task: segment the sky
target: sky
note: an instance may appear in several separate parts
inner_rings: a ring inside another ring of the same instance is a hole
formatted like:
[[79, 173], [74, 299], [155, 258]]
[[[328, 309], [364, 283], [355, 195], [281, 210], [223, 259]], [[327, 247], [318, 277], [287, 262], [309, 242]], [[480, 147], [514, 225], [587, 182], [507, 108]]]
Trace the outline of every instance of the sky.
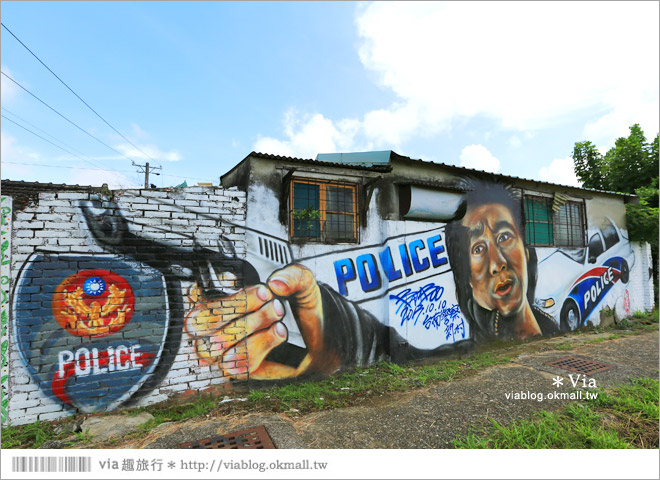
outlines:
[[[312, 159], [319, 153], [391, 150], [409, 157], [567, 185], [577, 185], [570, 156], [576, 141], [590, 140], [604, 153], [637, 122], [650, 140], [659, 132], [659, 2], [194, 2], [59, 2], [1, 1], [1, 30], [2, 179], [129, 188], [144, 184], [144, 176], [132, 163], [162, 166], [149, 181], [159, 187], [219, 181], [220, 177], [253, 151]], [[7, 28], [104, 120], [106, 124], [20, 44]]]

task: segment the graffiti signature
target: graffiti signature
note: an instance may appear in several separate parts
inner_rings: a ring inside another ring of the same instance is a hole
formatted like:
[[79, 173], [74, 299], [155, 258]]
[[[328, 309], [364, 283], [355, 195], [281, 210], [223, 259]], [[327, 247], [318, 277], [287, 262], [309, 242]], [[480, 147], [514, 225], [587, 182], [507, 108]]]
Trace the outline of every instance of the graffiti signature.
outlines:
[[421, 325], [429, 331], [432, 327], [436, 330], [444, 329], [445, 339], [455, 341], [458, 334], [461, 338], [465, 338], [465, 325], [458, 304], [447, 305], [447, 300], [442, 298], [444, 291], [444, 287], [438, 286], [431, 282], [416, 290], [406, 289], [395, 295], [390, 295], [390, 300], [394, 300], [396, 308], [395, 314], [401, 319], [401, 327], [407, 322], [411, 322], [416, 326], [421, 318]]

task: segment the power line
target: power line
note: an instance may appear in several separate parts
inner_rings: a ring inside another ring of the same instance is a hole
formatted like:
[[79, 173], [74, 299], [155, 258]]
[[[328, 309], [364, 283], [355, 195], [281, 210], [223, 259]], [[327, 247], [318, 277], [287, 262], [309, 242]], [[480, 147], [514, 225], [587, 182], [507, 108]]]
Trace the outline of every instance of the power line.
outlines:
[[13, 112], [12, 112], [2, 105], [1, 109], [20, 120], [24, 123], [28, 125], [41, 132], [47, 136], [57, 141], [63, 145], [80, 154], [85, 155], [84, 153], [80, 151], [51, 135], [46, 132], [33, 124], [29, 122]]
[[19, 83], [4, 72], [0, 71], [0, 73], [6, 77], [41, 103], [65, 120], [77, 128], [84, 133], [97, 141], [103, 145], [117, 153], [123, 157], [133, 162], [134, 160], [115, 149], [82, 128], [52, 107], [42, 100]]
[[0, 22], [1, 26], [5, 28], [27, 51], [31, 54], [75, 96], [107, 125], [131, 145], [151, 160], [155, 162], [155, 160], [127, 138], [107, 121], [86, 102], [54, 72], [31, 50], [3, 23]]
[[[54, 146], [79, 159], [98, 167], [99, 170], [103, 170], [110, 173], [116, 172], [136, 173], [133, 171], [120, 170], [112, 169], [107, 169], [94, 162], [93, 160], [83, 158], [46, 139], [2, 114], [1, 116], [12, 123]], [[75, 149], [64, 142], [53, 136], [36, 126], [28, 122], [16, 114], [2, 107], [3, 110], [18, 118], [39, 131], [68, 147], [82, 155], [88, 156], [87, 155]], [[186, 179], [197, 180], [205, 182], [208, 181], [208, 178], [203, 178], [187, 176], [183, 176], [161, 173], [158, 174], [158, 175], [180, 179]], [[10, 163], [24, 165], [47, 166], [55, 168], [79, 168], [77, 167], [71, 167], [31, 164], [27, 163], [9, 162], [3, 162], [1, 163]], [[145, 167], [140, 165], [133, 162], [133, 166]], [[151, 170], [162, 167], [150, 167]], [[97, 169], [89, 169], [93, 171]]]
[[[98, 167], [98, 165], [73, 153], [62, 147], [54, 143], [38, 134], [23, 126], [11, 119], [4, 115], [0, 115], [1, 117], [34, 135], [46, 142], [65, 152], [90, 164]], [[119, 177], [124, 178], [111, 170], [106, 169], [101, 167], [101, 169], [109, 173], [114, 174]]]
[[[28, 166], [35, 166], [49, 168], [74, 169], [81, 170], [100, 171], [98, 170], [104, 171], [108, 170], [101, 168], [92, 168], [72, 166], [52, 165], [44, 164], [28, 163], [7, 161], [3, 161], [2, 164], [10, 164]], [[113, 170], [113, 172], [135, 173], [134, 171], [130, 170]]]
[[[102, 168], [93, 168], [81, 167], [67, 166], [55, 165], [41, 164], [29, 163], [6, 161], [2, 161], [3, 164], [9, 164], [29, 166], [35, 166], [49, 168], [73, 169], [86, 170], [91, 170], [96, 171], [101, 170], [108, 171]], [[209, 180], [194, 177], [184, 176], [179, 176], [167, 174], [159, 174], [161, 175], [181, 179], [191, 179], [203, 181]], [[115, 172], [136, 173], [134, 171], [130, 170], [112, 170]]]

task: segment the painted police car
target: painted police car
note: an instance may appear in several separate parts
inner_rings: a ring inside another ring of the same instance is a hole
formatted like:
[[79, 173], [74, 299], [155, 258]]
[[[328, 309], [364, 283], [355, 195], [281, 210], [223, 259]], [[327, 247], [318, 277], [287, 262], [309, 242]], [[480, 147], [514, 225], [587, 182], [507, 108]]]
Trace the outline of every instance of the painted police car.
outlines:
[[[535, 305], [543, 311], [555, 318], [562, 331], [573, 330], [583, 325], [591, 314], [617, 282], [628, 283], [630, 271], [634, 264], [635, 256], [626, 236], [609, 217], [601, 228], [589, 231], [587, 247], [574, 249], [557, 248], [539, 262]], [[568, 282], [557, 282], [558, 278], [572, 279]]]

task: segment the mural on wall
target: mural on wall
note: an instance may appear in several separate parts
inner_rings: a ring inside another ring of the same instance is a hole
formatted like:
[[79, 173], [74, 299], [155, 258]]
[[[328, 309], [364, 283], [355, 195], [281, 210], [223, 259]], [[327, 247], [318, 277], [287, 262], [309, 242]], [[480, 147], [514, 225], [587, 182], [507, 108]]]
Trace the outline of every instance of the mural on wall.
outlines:
[[216, 273], [238, 270], [252, 280], [250, 269], [234, 257], [196, 245], [190, 249], [173, 247], [134, 235], [129, 230], [128, 223], [116, 203], [98, 200], [81, 202], [80, 211], [93, 238], [107, 253], [91, 253], [68, 254], [39, 250], [30, 255], [19, 272], [13, 297], [13, 329], [19, 353], [33, 380], [46, 396], [70, 409], [86, 412], [111, 410], [120, 405], [132, 404], [161, 384], [180, 350], [185, 315], [182, 282], [194, 282], [197, 293], [210, 299], [226, 295]]
[[[521, 199], [512, 189], [497, 182], [465, 179], [466, 190], [452, 207], [456, 218], [426, 230], [430, 222], [407, 222], [421, 227], [419, 231], [391, 236], [378, 245], [362, 246], [329, 245], [309, 250], [319, 253], [294, 259], [284, 240], [276, 235], [269, 239], [262, 233], [248, 234], [248, 257], [269, 256], [272, 261], [258, 266], [262, 283], [248, 290], [248, 318], [255, 316], [256, 335], [247, 338], [250, 378], [274, 379], [313, 373], [331, 373], [343, 366], [366, 364], [383, 357], [401, 361], [433, 355], [449, 347], [494, 339], [523, 339], [539, 335], [550, 335], [583, 326], [606, 296], [611, 303], [624, 293], [610, 294], [613, 284], [626, 283], [635, 260], [624, 233], [610, 221], [595, 231], [589, 230], [587, 247], [567, 249], [528, 246], [526, 242]], [[299, 332], [304, 341], [300, 364], [284, 365], [271, 361], [269, 355], [287, 342], [287, 330]], [[570, 272], [563, 266], [551, 267], [553, 255], [562, 255], [579, 264], [583, 270]], [[296, 324], [285, 320], [290, 308]], [[223, 336], [221, 325], [215, 335]], [[413, 345], [411, 338], [422, 338]]]
[[[599, 309], [629, 295], [625, 288], [636, 261], [624, 232], [611, 220], [588, 230], [587, 247], [568, 249], [527, 246], [521, 200], [510, 188], [495, 182], [466, 179], [463, 193], [452, 193], [452, 203], [441, 207], [445, 220], [391, 220], [368, 243], [290, 244], [276, 215], [269, 224], [243, 226], [225, 223], [243, 231], [247, 249], [243, 257], [223, 234], [216, 217], [208, 229], [216, 238], [217, 248], [204, 247], [191, 234], [183, 247], [141, 236], [115, 202], [99, 199], [79, 203], [79, 211], [90, 237], [103, 253], [62, 253], [42, 249], [30, 255], [18, 274], [13, 301], [14, 332], [18, 349], [32, 379], [46, 396], [69, 410], [101, 411], [135, 403], [163, 383], [187, 341], [196, 362], [188, 368], [211, 367], [214, 373], [232, 380], [275, 380], [330, 374], [342, 368], [385, 360], [398, 362], [427, 357], [494, 339], [523, 339], [577, 328], [593, 318]], [[264, 204], [276, 203], [279, 193], [269, 191]]]
[[450, 222], [447, 226], [447, 241], [460, 308], [469, 321], [475, 340], [495, 337], [508, 338], [525, 338], [535, 335], [550, 335], [558, 332], [557, 323], [534, 305], [537, 276], [537, 257], [535, 249], [526, 246], [525, 241], [520, 199], [514, 197], [507, 188], [496, 183], [472, 182], [473, 188], [464, 195], [467, 209], [462, 219]]
[[35, 253], [27, 261], [18, 278], [17, 299], [14, 312], [15, 325], [14, 329], [19, 350], [29, 371], [44, 393], [68, 406], [86, 412], [111, 409], [123, 403], [137, 391], [153, 373], [163, 357], [163, 348], [170, 324], [167, 292], [162, 274], [155, 269], [112, 255], [70, 255], [46, 253]]
[[[543, 297], [537, 302], [539, 306], [556, 320], [563, 330], [568, 331], [585, 325], [596, 308], [609, 296], [611, 300], [623, 296], [625, 314], [630, 316], [630, 303], [628, 289], [622, 294], [608, 295], [613, 288], [629, 283], [631, 270], [635, 264], [635, 256], [625, 233], [610, 218], [605, 218], [599, 227], [589, 229], [587, 234], [588, 242], [586, 247], [575, 249], [555, 249], [542, 259], [539, 265], [539, 277], [542, 284]], [[615, 307], [611, 302], [607, 306]]]
[[0, 296], [1, 294], [0, 312], [0, 417], [3, 424], [7, 422], [8, 417], [9, 391], [8, 387], [9, 373], [9, 337], [8, 333], [9, 323], [9, 302], [10, 280], [11, 246], [12, 208], [12, 199], [3, 195], [0, 200], [1, 221], [0, 222]]

